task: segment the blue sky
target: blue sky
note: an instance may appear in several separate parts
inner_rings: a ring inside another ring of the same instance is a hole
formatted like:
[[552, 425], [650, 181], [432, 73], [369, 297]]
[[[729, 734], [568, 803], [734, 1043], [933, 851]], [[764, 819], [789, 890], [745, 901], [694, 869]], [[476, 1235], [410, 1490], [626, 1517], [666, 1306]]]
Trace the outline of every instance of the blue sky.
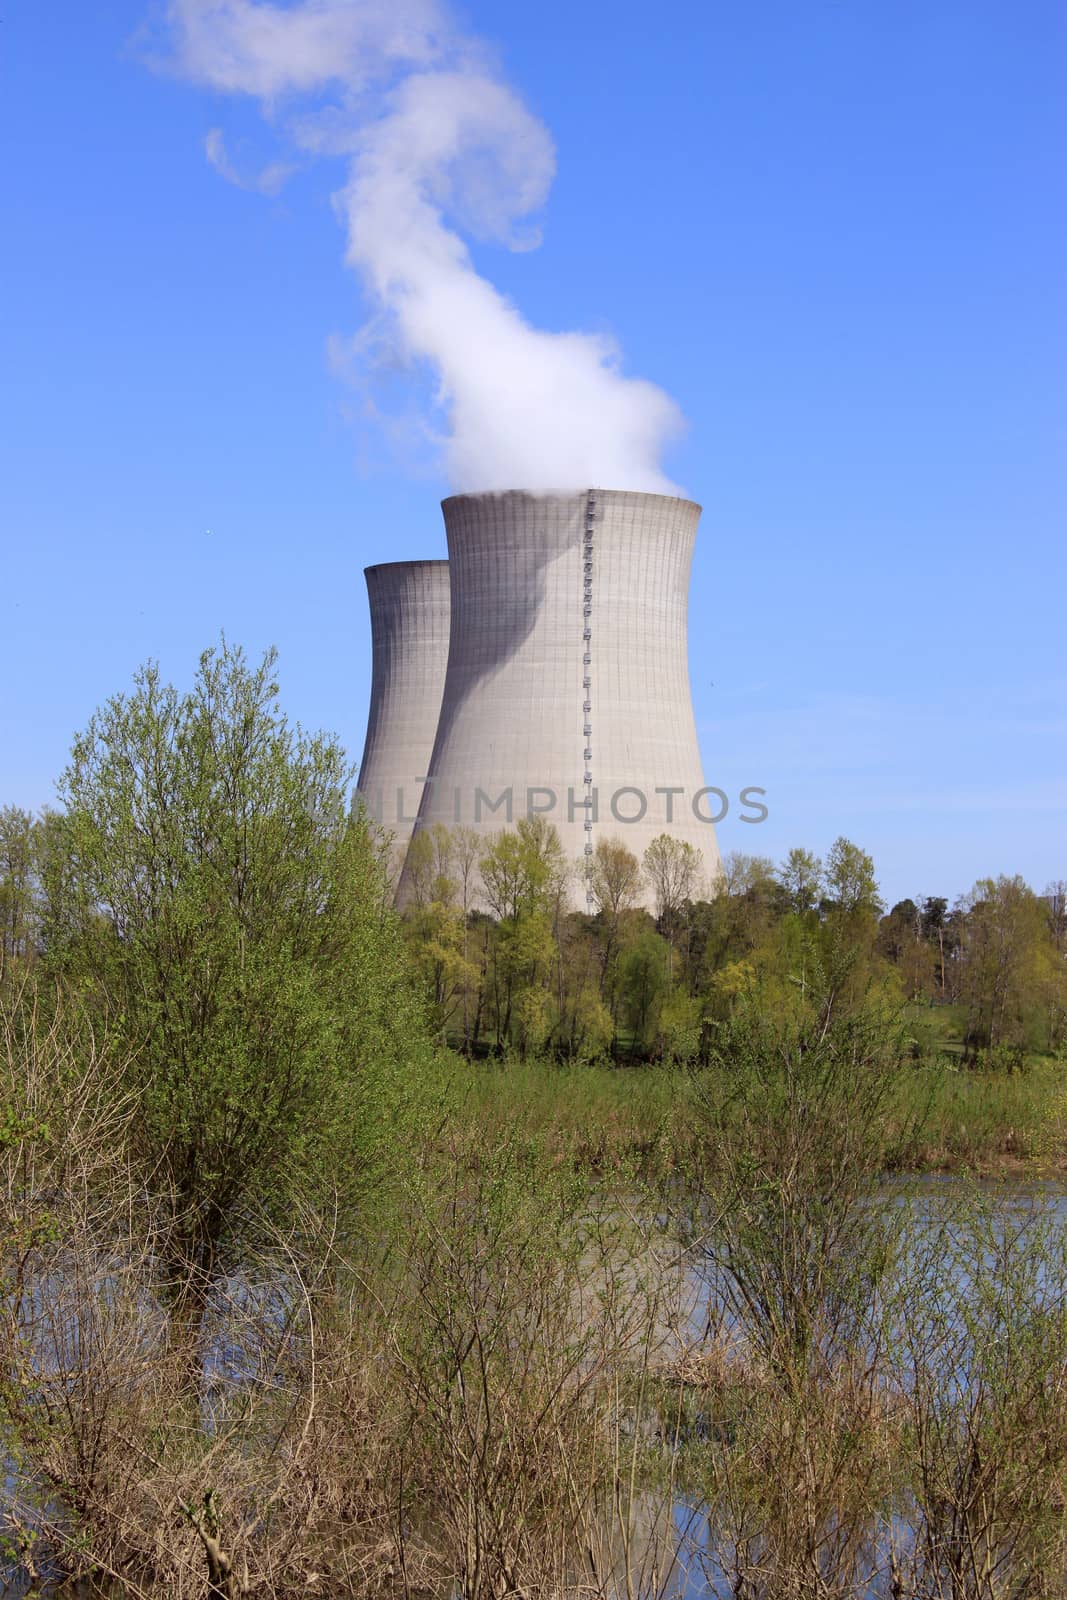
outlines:
[[[535, 251], [474, 243], [475, 265], [538, 326], [614, 335], [627, 373], [653, 380], [680, 404], [689, 426], [666, 470], [704, 508], [691, 596], [691, 675], [707, 778], [734, 796], [747, 783], [767, 788], [770, 819], [757, 828], [726, 818], [720, 845], [778, 856], [798, 842], [824, 852], [840, 832], [872, 851], [886, 898], [964, 892], [979, 875], [1019, 871], [1038, 888], [1067, 873], [1067, 661], [1064, 654], [1067, 210], [1065, 198], [1067, 10], [1050, 0], [736, 0], [732, 3], [488, 5], [459, 12], [462, 27], [494, 47], [504, 76], [555, 138], [558, 166]], [[334, 730], [359, 757], [371, 666], [362, 567], [375, 561], [444, 553], [441, 468], [411, 423], [426, 388], [398, 371], [353, 387], [330, 364], [329, 339], [352, 337], [370, 314], [333, 202], [345, 163], [292, 152], [283, 105], [266, 120], [255, 104], [148, 69], [144, 27], [161, 13], [138, 0], [11, 8], [3, 20], [4, 260], [0, 500], [7, 693], [0, 711], [0, 803], [46, 804], [76, 728], [150, 656], [181, 684], [222, 629], [253, 652], [277, 644], [285, 708], [305, 724]], [[208, 164], [203, 141], [214, 127], [241, 174], [284, 160], [298, 167], [275, 197], [236, 188]]]

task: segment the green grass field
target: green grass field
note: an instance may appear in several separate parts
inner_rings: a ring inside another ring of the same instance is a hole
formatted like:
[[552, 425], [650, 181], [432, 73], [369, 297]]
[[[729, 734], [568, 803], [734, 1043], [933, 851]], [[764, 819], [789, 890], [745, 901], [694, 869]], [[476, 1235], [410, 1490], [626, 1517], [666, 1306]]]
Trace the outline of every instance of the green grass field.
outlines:
[[[687, 1071], [660, 1065], [562, 1065], [547, 1060], [510, 1058], [469, 1061], [451, 1052], [442, 1054], [442, 1095], [451, 1110], [490, 1140], [517, 1126], [540, 1140], [562, 1160], [594, 1170], [629, 1170], [649, 1178], [663, 1177], [686, 1160], [695, 1136], [686, 1116]], [[964, 1171], [1042, 1176], [1067, 1174], [1067, 1063], [1034, 1056], [1022, 1072], [980, 1071], [961, 1066], [958, 1052], [944, 1049], [903, 1069], [887, 1113], [902, 1133], [898, 1159], [901, 1170]]]

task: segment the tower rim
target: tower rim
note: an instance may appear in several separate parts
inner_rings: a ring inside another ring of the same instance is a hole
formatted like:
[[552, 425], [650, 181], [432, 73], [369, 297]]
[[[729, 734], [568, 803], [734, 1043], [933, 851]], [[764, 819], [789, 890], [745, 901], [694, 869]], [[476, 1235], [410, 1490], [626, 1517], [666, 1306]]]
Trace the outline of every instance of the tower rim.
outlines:
[[423, 558], [375, 563], [365, 567], [363, 571], [365, 576], [375, 573], [404, 569], [409, 570], [416, 568], [436, 568], [448, 566], [448, 558]]
[[512, 498], [533, 501], [581, 500], [589, 495], [622, 496], [662, 504], [673, 504], [693, 507], [699, 515], [704, 511], [702, 504], [684, 495], [671, 495], [650, 491], [593, 485], [587, 485], [574, 489], [555, 489], [533, 490], [517, 487], [495, 490], [477, 490], [457, 492], [443, 498], [440, 504], [442, 513], [448, 505], [463, 501], [488, 501]]

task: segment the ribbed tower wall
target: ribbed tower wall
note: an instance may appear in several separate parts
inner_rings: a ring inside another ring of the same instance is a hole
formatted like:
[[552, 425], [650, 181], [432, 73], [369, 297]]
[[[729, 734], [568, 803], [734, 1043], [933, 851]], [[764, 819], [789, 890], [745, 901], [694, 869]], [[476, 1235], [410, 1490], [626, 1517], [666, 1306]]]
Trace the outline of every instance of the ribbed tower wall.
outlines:
[[488, 835], [533, 810], [543, 813], [558, 828], [566, 854], [577, 865], [602, 836], [620, 838], [640, 859], [651, 840], [664, 831], [701, 851], [705, 873], [715, 874], [719, 857], [710, 815], [716, 802], [706, 795], [691, 700], [687, 651], [687, 610], [691, 555], [701, 508], [683, 499], [640, 493], [592, 490], [575, 494], [538, 496], [519, 492], [455, 496], [443, 502], [449, 553], [452, 605], [448, 666], [428, 785], [420, 806], [419, 825], [463, 822]]
[[450, 595], [448, 561], [429, 560], [378, 564], [365, 569], [372, 632], [372, 677], [366, 738], [358, 775], [358, 789], [369, 812], [394, 834], [397, 854], [401, 857], [411, 837], [431, 759], [445, 681], [450, 633]]

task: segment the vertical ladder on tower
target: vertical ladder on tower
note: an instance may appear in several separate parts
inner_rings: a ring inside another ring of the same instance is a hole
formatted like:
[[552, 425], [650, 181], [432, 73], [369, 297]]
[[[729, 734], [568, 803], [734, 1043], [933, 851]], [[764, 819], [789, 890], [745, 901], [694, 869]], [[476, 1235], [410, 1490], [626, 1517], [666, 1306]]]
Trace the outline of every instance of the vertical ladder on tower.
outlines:
[[[594, 541], [596, 518], [596, 492], [591, 489], [587, 493], [583, 537], [582, 563], [583, 573], [583, 634], [582, 671], [583, 747], [583, 799], [581, 803], [585, 811], [584, 829], [585, 837], [584, 854], [587, 861], [593, 856], [592, 736], [592, 628], [593, 606]], [[595, 902], [591, 885], [587, 879], [586, 890], [587, 912], [592, 913]]]

